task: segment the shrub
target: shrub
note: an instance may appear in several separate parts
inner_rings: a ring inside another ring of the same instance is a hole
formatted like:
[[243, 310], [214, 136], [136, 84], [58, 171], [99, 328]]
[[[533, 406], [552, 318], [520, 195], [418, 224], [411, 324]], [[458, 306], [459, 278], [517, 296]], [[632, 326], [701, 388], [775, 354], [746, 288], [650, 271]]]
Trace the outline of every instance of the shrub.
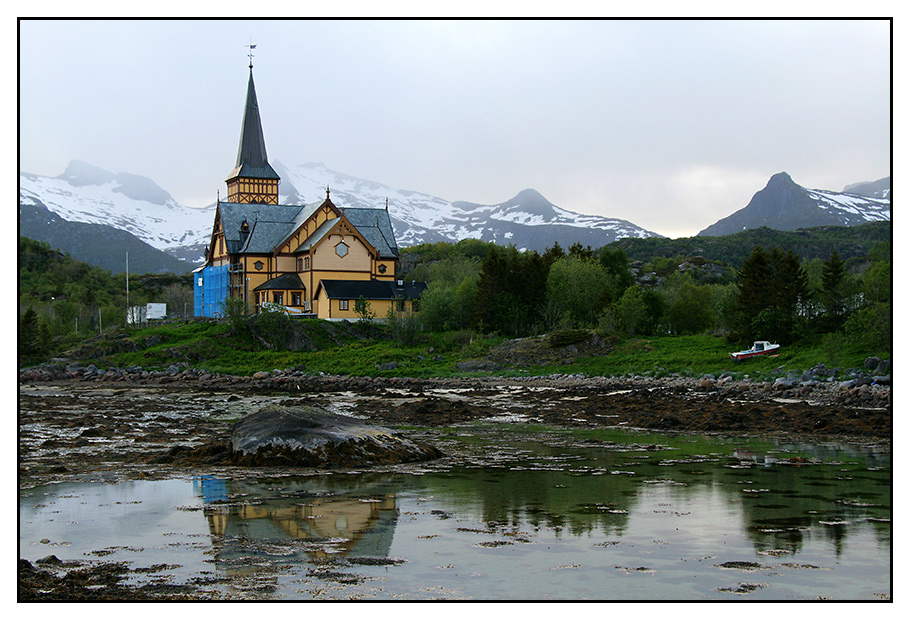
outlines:
[[375, 319], [377, 315], [372, 309], [370, 302], [361, 296], [355, 302], [355, 313], [357, 314], [359, 323], [371, 323]]
[[286, 342], [293, 332], [293, 327], [291, 318], [284, 312], [279, 310], [269, 310], [264, 308], [256, 317], [252, 325], [252, 332], [273, 349], [281, 350], [286, 348]]
[[839, 332], [833, 332], [823, 336], [821, 344], [826, 358], [826, 363], [831, 367], [836, 367], [839, 365], [845, 341], [844, 335]]
[[578, 329], [565, 329], [554, 332], [549, 336], [548, 341], [549, 346], [554, 347], [560, 347], [583, 342], [589, 339], [591, 335], [590, 330]]
[[890, 348], [892, 337], [891, 303], [875, 303], [851, 314], [844, 324], [844, 333], [849, 341], [871, 352]]
[[227, 298], [221, 303], [222, 309], [222, 315], [227, 321], [233, 335], [239, 335], [245, 332], [248, 328], [246, 323], [247, 315], [247, 304], [243, 300], [235, 298]]

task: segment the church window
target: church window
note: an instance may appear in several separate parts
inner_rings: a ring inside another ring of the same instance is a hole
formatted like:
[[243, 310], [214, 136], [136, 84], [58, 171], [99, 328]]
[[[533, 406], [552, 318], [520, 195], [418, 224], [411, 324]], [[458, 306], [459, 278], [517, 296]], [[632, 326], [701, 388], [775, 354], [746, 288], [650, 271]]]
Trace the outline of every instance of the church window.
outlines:
[[309, 270], [310, 268], [310, 258], [311, 257], [308, 256], [304, 257], [304, 270]]
[[346, 257], [349, 251], [349, 247], [346, 243], [342, 242], [335, 246], [335, 251], [338, 256], [342, 258]]
[[303, 258], [297, 258], [297, 271], [302, 271], [304, 268], [304, 263]]
[[301, 301], [302, 295], [300, 292], [295, 292], [291, 294], [292, 303], [291, 301], [291, 306], [300, 306], [302, 305]]
[[274, 292], [273, 295], [273, 303], [280, 305], [283, 305], [283, 293], [281, 292]]
[[378, 268], [379, 273], [383, 274], [386, 273], [387, 269], [387, 267], [385, 264], [381, 264]]
[[265, 264], [261, 261], [256, 261], [254, 264], [255, 269], [260, 271], [263, 269], [264, 265]]

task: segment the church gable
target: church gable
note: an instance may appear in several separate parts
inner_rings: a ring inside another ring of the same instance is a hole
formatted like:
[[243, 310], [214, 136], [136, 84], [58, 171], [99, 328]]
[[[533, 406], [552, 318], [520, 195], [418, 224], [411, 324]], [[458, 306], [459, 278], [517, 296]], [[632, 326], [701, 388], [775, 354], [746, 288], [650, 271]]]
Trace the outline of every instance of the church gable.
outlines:
[[341, 211], [328, 198], [320, 203], [313, 203], [302, 207], [294, 223], [283, 242], [276, 246], [275, 253], [292, 253], [300, 251], [301, 246], [323, 226], [327, 223], [340, 217]]
[[343, 271], [371, 271], [372, 261], [376, 254], [376, 250], [344, 216], [327, 222], [310, 237], [301, 247], [304, 252], [309, 252], [313, 258], [313, 268], [322, 270]]

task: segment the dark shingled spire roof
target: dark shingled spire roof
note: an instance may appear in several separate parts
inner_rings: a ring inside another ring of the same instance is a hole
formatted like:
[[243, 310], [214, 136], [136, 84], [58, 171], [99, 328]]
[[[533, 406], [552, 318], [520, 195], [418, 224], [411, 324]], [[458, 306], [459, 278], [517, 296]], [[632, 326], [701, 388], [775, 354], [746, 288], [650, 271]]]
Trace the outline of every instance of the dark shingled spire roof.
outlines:
[[272, 179], [280, 178], [268, 162], [251, 67], [248, 87], [248, 91], [236, 164], [235, 168], [229, 175], [228, 180], [239, 176], [251, 178]]

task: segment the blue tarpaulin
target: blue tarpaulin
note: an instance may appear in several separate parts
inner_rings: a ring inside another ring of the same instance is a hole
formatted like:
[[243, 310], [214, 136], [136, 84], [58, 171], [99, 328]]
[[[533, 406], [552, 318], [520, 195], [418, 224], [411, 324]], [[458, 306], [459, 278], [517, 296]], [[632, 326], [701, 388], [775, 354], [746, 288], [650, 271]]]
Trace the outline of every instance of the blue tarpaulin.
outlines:
[[208, 266], [194, 273], [195, 278], [194, 287], [194, 316], [217, 317], [222, 316], [224, 302], [228, 296], [229, 278], [228, 265]]

